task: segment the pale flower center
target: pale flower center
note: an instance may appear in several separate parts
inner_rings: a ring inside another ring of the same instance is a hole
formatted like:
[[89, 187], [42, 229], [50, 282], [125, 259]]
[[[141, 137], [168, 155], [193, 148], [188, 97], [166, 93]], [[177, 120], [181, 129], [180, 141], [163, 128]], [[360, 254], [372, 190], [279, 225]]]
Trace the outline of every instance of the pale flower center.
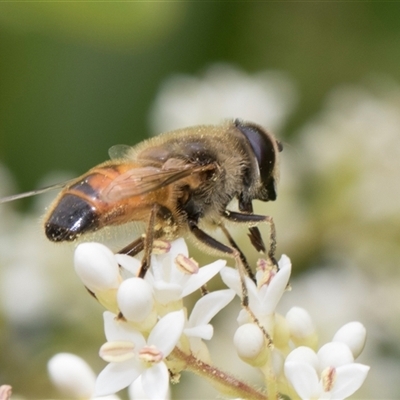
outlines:
[[143, 361], [150, 364], [154, 363], [158, 363], [162, 361], [164, 357], [163, 358], [163, 353], [153, 345], [149, 346], [146, 346], [142, 348], [139, 352], [139, 358]]

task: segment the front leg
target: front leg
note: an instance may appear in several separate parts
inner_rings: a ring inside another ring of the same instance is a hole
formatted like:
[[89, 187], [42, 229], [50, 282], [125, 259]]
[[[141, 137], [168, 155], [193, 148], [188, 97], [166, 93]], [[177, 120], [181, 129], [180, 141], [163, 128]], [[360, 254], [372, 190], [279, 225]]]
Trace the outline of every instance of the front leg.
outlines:
[[215, 252], [215, 251], [234, 258], [239, 274], [242, 292], [241, 301], [242, 306], [249, 314], [253, 321], [262, 331], [268, 343], [268, 346], [272, 346], [272, 338], [260, 322], [249, 306], [249, 301], [248, 292], [245, 279], [246, 275], [246, 268], [242, 261], [241, 253], [238, 249], [227, 246], [212, 237], [198, 227], [196, 222], [192, 221], [188, 221], [190, 232], [194, 235], [197, 240], [205, 245]]
[[246, 258], [246, 257], [237, 244], [223, 223], [220, 223], [220, 227], [222, 231], [225, 235], [229, 242], [230, 246], [237, 250], [238, 251], [243, 264], [246, 270], [246, 272], [249, 278], [253, 280], [253, 282], [257, 282], [254, 274]]
[[[265, 245], [258, 227], [250, 227], [249, 229], [249, 233], [248, 235], [253, 246], [257, 251], [264, 253], [266, 253], [266, 247]], [[239, 196], [238, 203], [240, 212], [242, 212], [253, 215], [253, 205], [251, 201], [243, 199], [243, 195]]]
[[[269, 245], [269, 249], [267, 254], [269, 259], [274, 265], [278, 266], [275, 256], [276, 250], [276, 234], [275, 225], [272, 217], [254, 214], [250, 214], [225, 210], [224, 215], [223, 215], [225, 219], [232, 222], [245, 224], [250, 225], [257, 225], [261, 223], [267, 223], [270, 228]], [[259, 233], [258, 228], [254, 227], [250, 227], [250, 231], [253, 228], [257, 229], [258, 235]], [[254, 245], [253, 241], [252, 239], [252, 243], [256, 248], [257, 250], [262, 251]], [[261, 243], [263, 243], [262, 240], [261, 238]]]

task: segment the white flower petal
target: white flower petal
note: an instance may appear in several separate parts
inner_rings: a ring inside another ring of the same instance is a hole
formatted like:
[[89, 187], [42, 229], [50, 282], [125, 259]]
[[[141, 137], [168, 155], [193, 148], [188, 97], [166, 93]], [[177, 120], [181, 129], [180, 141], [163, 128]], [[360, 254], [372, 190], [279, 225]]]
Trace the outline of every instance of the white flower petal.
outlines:
[[286, 362], [292, 361], [309, 363], [307, 364], [311, 365], [314, 369], [317, 369], [319, 365], [319, 362], [317, 354], [310, 348], [305, 346], [300, 346], [292, 351], [286, 358]]
[[251, 323], [252, 321], [252, 320], [247, 310], [242, 309], [239, 313], [237, 318], [237, 322], [239, 326], [247, 323]]
[[103, 396], [113, 394], [123, 389], [131, 384], [137, 377], [141, 375], [144, 370], [144, 368], [138, 360], [132, 359], [119, 363], [110, 363], [101, 371], [96, 381], [95, 392], [97, 396]]
[[[245, 280], [249, 302], [249, 306], [256, 316], [260, 318], [263, 316], [263, 308], [260, 302], [259, 297], [259, 291], [255, 283], [249, 278], [245, 276]], [[230, 289], [234, 290], [240, 299], [242, 299], [242, 292], [243, 294], [239, 273], [236, 269], [228, 267], [224, 267], [221, 272], [221, 277], [224, 282]], [[252, 321], [247, 311], [241, 310], [239, 314], [238, 321], [239, 325]]]
[[94, 392], [96, 377], [94, 373], [87, 363], [81, 358], [73, 354], [67, 353], [58, 353], [50, 359], [47, 366], [49, 375], [52, 382], [60, 392], [69, 397], [74, 398], [90, 398]]
[[336, 380], [332, 391], [331, 392], [331, 399], [339, 400], [340, 399], [344, 399], [350, 396], [361, 387], [369, 371], [370, 367], [362, 364], [354, 363], [348, 365], [344, 365], [336, 369]]
[[168, 356], [176, 345], [178, 341], [182, 334], [184, 326], [185, 320], [183, 309], [179, 311], [173, 312], [161, 318], [153, 329], [150, 334], [147, 342], [149, 346], [153, 345], [162, 352], [164, 357]]
[[235, 294], [234, 290], [226, 289], [212, 292], [204, 296], [197, 301], [190, 315], [188, 323], [188, 327], [195, 327], [193, 326], [208, 324], [210, 320], [234, 298]]
[[241, 297], [242, 293], [242, 290], [238, 272], [235, 268], [229, 267], [224, 267], [220, 272], [221, 277], [223, 281], [230, 289], [234, 290], [236, 294], [240, 297]]
[[279, 261], [278, 260], [278, 265], [280, 270], [288, 268], [291, 270], [292, 265], [291, 262], [290, 258], [287, 255], [283, 254], [282, 255]]
[[90, 400], [121, 400], [121, 398], [119, 396], [115, 395], [108, 395], [110, 396], [93, 397], [90, 398]]
[[153, 288], [155, 297], [158, 302], [162, 304], [167, 304], [171, 302], [174, 302], [182, 298], [182, 289], [181, 285], [174, 283], [170, 283], [160, 280], [154, 282]]
[[148, 317], [153, 308], [154, 303], [152, 286], [141, 278], [134, 277], [124, 280], [118, 289], [117, 296], [117, 300], [119, 308], [125, 318], [130, 321], [137, 322], [143, 321], [147, 317]]
[[143, 388], [146, 394], [150, 399], [155, 400], [163, 400], [168, 399], [169, 383], [169, 375], [168, 370], [164, 362], [159, 363], [155, 364], [150, 368], [146, 369], [142, 375], [142, 382]]
[[354, 321], [346, 324], [339, 329], [334, 336], [332, 341], [335, 342], [337, 341], [345, 343], [351, 350], [354, 358], [358, 357], [362, 351], [364, 347], [366, 339], [366, 330], [364, 326], [359, 322]]
[[306, 337], [311, 335], [315, 333], [315, 328], [311, 317], [308, 312], [304, 309], [300, 307], [293, 307], [286, 313], [286, 320], [288, 323], [291, 335], [300, 338]]
[[[280, 269], [272, 279], [268, 285], [264, 285], [259, 288], [256, 285], [252, 280], [247, 277], [245, 278], [249, 300], [249, 306], [256, 316], [261, 319], [274, 313], [275, 309], [285, 290], [291, 274], [291, 266], [290, 259], [286, 256], [284, 254], [279, 262]], [[231, 268], [224, 268], [221, 272], [222, 279], [226, 285], [236, 292], [241, 299], [242, 296], [242, 289], [238, 271]]]
[[305, 362], [291, 361], [286, 361], [284, 367], [285, 374], [287, 378], [301, 399], [306, 400], [304, 399], [317, 398], [319, 391], [319, 379], [316, 370], [309, 364]]
[[[264, 314], [271, 314], [267, 309], [267, 305], [262, 303], [263, 293], [266, 292], [265, 288], [263, 287], [259, 289], [254, 281], [247, 277], [245, 277], [245, 281], [249, 300], [249, 305], [252, 310], [255, 314], [260, 316]], [[242, 298], [242, 291], [239, 297]], [[241, 284], [240, 287], [241, 289]]]
[[174, 261], [178, 254], [182, 254], [187, 257], [188, 255], [188, 249], [185, 241], [183, 238], [179, 238], [171, 243], [171, 247], [168, 253], [160, 254], [152, 257], [151, 265], [154, 272], [155, 278], [158, 280], [165, 280], [171, 282], [173, 278], [173, 274], [176, 269]]
[[[156, 255], [158, 256], [153, 255], [151, 256], [150, 265], [150, 269], [153, 275], [154, 281], [163, 280], [166, 273], [166, 269], [170, 270], [170, 266], [166, 268], [162, 264], [159, 259], [161, 257], [169, 257], [169, 254], [166, 254], [162, 255]], [[168, 263], [171, 264], [171, 261]]]
[[122, 321], [116, 320], [116, 315], [107, 311], [103, 313], [105, 334], [108, 341], [130, 341], [135, 343], [136, 347], [140, 348], [144, 346], [146, 342], [142, 334], [133, 328], [129, 326], [126, 322]]
[[278, 303], [280, 300], [288, 284], [291, 273], [291, 266], [290, 259], [286, 256], [282, 254], [281, 260], [283, 260], [280, 264], [280, 269], [272, 279], [264, 296], [261, 300], [263, 307], [263, 313], [269, 314], [274, 312]]
[[129, 386], [128, 391], [128, 395], [130, 400], [147, 400], [149, 399], [145, 393], [143, 388], [142, 381], [142, 375], [141, 375]]
[[[150, 399], [145, 392], [143, 388], [142, 380], [142, 376], [140, 376], [129, 386], [128, 391], [128, 395], [130, 400], [148, 400]], [[170, 391], [169, 389], [167, 395], [165, 398], [167, 400], [171, 399], [170, 398]]]
[[141, 261], [134, 257], [130, 256], [126, 254], [115, 254], [115, 258], [119, 265], [128, 271], [135, 276], [136, 276], [139, 269], [141, 265]]
[[336, 368], [346, 364], [353, 363], [354, 358], [349, 347], [345, 344], [341, 342], [329, 342], [321, 347], [317, 353], [319, 361], [319, 372], [329, 367], [334, 367]]
[[189, 337], [197, 337], [205, 340], [209, 340], [212, 338], [214, 330], [212, 325], [208, 324], [206, 325], [200, 325], [190, 328], [188, 328], [184, 329], [184, 334]]
[[119, 267], [112, 251], [100, 243], [89, 242], [78, 245], [74, 254], [74, 264], [76, 272], [86, 287], [95, 292], [97, 291], [110, 289], [118, 287], [121, 280], [119, 271]]
[[188, 248], [186, 242], [183, 238], [179, 238], [171, 242], [171, 248], [168, 254], [170, 254], [172, 259], [174, 260], [177, 256], [178, 254], [182, 254], [188, 257]]
[[202, 267], [201, 267], [198, 273], [190, 276], [185, 285], [182, 292], [182, 298], [192, 293], [198, 289], [206, 283], [219, 272], [226, 264], [226, 260], [218, 260], [210, 264]]

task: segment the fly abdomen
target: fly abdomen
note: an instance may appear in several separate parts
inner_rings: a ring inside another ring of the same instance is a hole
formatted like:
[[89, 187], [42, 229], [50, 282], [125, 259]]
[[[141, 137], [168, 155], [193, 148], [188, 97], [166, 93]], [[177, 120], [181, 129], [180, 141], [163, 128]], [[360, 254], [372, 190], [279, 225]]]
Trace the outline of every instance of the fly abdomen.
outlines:
[[86, 200], [74, 194], [65, 194], [60, 200], [56, 207], [50, 215], [45, 224], [45, 232], [48, 239], [55, 242], [64, 241], [72, 241], [82, 234], [88, 231], [97, 230], [99, 217], [96, 208]]
[[101, 225], [101, 220], [104, 209], [107, 205], [99, 198], [99, 194], [102, 188], [107, 186], [119, 172], [112, 168], [104, 168], [97, 170], [94, 169], [71, 185], [65, 188], [55, 203], [55, 207], [50, 212], [45, 223], [45, 232], [48, 239], [55, 242], [68, 241], [73, 241], [84, 233], [97, 230]]

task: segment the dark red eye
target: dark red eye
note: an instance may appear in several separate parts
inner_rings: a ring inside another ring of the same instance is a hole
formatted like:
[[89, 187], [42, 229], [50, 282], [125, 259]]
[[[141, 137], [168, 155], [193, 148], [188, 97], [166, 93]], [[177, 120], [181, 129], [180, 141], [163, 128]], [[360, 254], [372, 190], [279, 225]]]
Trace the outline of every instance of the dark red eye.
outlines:
[[261, 129], [259, 126], [248, 123], [244, 123], [239, 120], [235, 120], [235, 125], [243, 134], [248, 140], [251, 147], [252, 148], [259, 167], [261, 180], [263, 184], [266, 194], [265, 192], [262, 200], [266, 201], [269, 200], [275, 200], [277, 195], [276, 193], [275, 184], [274, 169], [277, 161], [276, 152], [282, 150], [282, 145], [271, 135], [266, 131]]

